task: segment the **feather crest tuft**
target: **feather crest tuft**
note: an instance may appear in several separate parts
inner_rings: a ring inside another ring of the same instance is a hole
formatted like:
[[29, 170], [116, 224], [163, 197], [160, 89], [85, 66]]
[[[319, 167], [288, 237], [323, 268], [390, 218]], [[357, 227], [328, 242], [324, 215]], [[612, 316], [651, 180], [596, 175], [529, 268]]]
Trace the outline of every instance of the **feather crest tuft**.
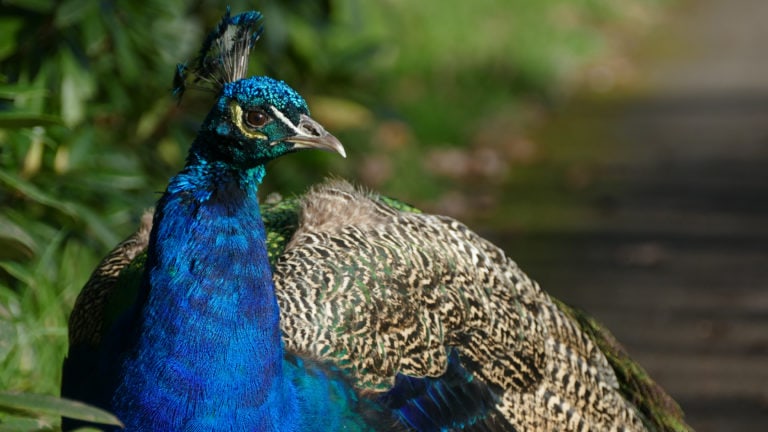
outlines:
[[219, 93], [226, 83], [237, 81], [246, 77], [251, 49], [260, 37], [263, 31], [263, 26], [259, 24], [262, 19], [262, 14], [257, 11], [249, 11], [231, 17], [231, 8], [227, 7], [226, 12], [214, 30], [206, 37], [192, 66], [184, 64], [178, 64], [173, 78], [173, 94], [180, 99], [187, 88], [188, 75], [192, 75], [191, 83], [195, 88]]

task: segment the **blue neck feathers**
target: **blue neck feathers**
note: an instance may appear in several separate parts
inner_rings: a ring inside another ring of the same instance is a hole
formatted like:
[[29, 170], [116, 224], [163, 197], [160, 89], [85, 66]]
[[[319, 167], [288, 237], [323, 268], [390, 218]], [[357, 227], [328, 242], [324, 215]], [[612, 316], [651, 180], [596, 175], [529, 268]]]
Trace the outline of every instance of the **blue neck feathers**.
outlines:
[[173, 179], [157, 207], [136, 325], [135, 339], [122, 364], [118, 386], [113, 396], [113, 407], [129, 430], [148, 428], [152, 430], [224, 430], [241, 429], [258, 430], [279, 429], [276, 419], [290, 424], [295, 408], [292, 386], [286, 385], [283, 370], [283, 351], [279, 326], [279, 315], [265, 243], [265, 231], [259, 210], [256, 189], [264, 174], [263, 165], [244, 171], [231, 170], [222, 164], [210, 164], [197, 159]]
[[257, 189], [265, 173], [263, 165], [239, 171], [222, 162], [211, 163], [193, 149], [184, 170], [173, 178], [156, 208], [141, 290], [136, 306], [113, 327], [102, 366], [107, 369], [104, 387], [110, 408], [126, 426], [126, 431], [160, 430], [251, 431], [368, 430], [372, 416], [388, 415], [357, 396], [343, 374], [331, 365], [305, 360], [284, 351], [279, 322], [279, 313], [266, 246], [266, 235], [258, 204]]

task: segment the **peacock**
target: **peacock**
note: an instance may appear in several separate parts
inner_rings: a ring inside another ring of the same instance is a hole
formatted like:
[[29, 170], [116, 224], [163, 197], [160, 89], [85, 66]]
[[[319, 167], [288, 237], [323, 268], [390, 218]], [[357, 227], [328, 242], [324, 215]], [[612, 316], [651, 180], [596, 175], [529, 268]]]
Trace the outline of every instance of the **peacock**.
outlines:
[[[129, 431], [447, 431], [689, 431], [675, 402], [632, 361], [607, 331], [587, 316], [550, 297], [500, 249], [451, 217], [426, 214], [408, 205], [335, 179], [315, 186], [302, 196], [259, 202], [257, 193], [268, 162], [298, 150], [317, 149], [346, 155], [341, 142], [310, 117], [306, 101], [284, 82], [265, 76], [246, 77], [249, 53], [262, 32], [260, 12], [252, 11], [231, 16], [229, 8], [216, 28], [207, 36], [194, 65], [177, 67], [174, 91], [181, 96], [188, 83], [216, 91], [217, 98], [191, 146], [183, 169], [172, 178], [153, 211], [144, 216], [139, 230], [111, 251], [94, 271], [77, 300], [69, 321], [69, 350], [63, 366], [62, 395], [115, 412]], [[65, 431], [83, 424], [64, 418]]]

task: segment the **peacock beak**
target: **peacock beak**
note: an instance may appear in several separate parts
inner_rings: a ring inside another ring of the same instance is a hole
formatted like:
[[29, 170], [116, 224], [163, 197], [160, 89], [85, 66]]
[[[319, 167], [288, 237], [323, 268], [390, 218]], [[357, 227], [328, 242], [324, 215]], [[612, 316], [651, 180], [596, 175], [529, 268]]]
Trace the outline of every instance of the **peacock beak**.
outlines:
[[344, 148], [340, 141], [334, 136], [328, 132], [317, 122], [307, 115], [302, 114], [295, 135], [283, 139], [282, 141], [293, 143], [295, 149], [315, 149], [329, 151], [337, 153], [346, 159], [346, 153]]

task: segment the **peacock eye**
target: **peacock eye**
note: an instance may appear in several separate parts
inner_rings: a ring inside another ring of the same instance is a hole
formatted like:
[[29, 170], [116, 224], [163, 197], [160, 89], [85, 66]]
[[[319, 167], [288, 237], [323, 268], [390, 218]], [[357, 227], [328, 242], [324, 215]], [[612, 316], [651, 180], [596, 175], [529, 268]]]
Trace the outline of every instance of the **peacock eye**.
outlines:
[[257, 110], [245, 111], [243, 115], [244, 121], [247, 125], [253, 128], [258, 128], [263, 126], [269, 122], [270, 118], [265, 112], [259, 109], [255, 109]]

